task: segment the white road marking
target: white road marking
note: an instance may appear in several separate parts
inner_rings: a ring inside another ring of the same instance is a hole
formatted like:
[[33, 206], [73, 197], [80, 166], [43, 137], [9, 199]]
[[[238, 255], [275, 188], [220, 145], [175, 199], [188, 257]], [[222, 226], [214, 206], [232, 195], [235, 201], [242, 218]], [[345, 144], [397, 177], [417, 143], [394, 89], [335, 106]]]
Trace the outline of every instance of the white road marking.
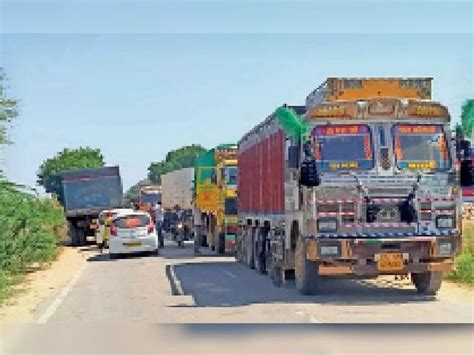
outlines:
[[233, 273], [229, 271], [225, 270], [223, 270], [224, 273], [233, 278], [238, 278], [236, 277], [238, 276]]
[[176, 287], [179, 295], [184, 295], [184, 293], [182, 289], [181, 284], [179, 280], [176, 276], [174, 268], [174, 265], [171, 264], [170, 267], [170, 273]]
[[71, 290], [79, 279], [87, 263], [84, 262], [83, 264], [74, 276], [62, 290], [58, 297], [54, 301], [45, 311], [39, 318], [37, 321], [38, 324], [43, 324], [47, 322], [54, 314], [60, 306]]

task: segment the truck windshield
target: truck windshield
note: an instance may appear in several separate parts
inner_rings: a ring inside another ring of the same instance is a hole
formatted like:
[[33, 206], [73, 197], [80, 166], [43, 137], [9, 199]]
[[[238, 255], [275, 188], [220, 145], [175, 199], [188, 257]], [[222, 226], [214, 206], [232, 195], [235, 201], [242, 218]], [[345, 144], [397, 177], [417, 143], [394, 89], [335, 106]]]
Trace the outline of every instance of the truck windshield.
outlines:
[[314, 140], [314, 153], [319, 169], [324, 171], [347, 170], [357, 170], [370, 169], [374, 166], [373, 157], [373, 149], [371, 139], [370, 128], [365, 125], [327, 125], [329, 126], [316, 127], [313, 132]]
[[142, 192], [141, 199], [142, 203], [145, 204], [154, 204], [161, 203], [161, 194], [156, 192]]
[[231, 166], [225, 168], [224, 173], [225, 181], [227, 185], [233, 185], [233, 186], [237, 185], [237, 167], [233, 166]]
[[410, 125], [396, 125], [394, 128], [394, 149], [398, 167], [402, 169], [419, 170], [442, 170], [450, 168], [450, 162], [448, 145], [442, 125]]

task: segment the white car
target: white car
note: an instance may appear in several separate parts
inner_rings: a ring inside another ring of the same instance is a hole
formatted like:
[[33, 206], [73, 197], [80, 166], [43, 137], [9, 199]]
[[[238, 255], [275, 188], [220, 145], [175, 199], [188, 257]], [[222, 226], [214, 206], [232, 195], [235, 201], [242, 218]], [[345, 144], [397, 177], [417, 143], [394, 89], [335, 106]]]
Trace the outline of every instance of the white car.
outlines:
[[110, 257], [113, 258], [119, 254], [127, 254], [139, 252], [150, 252], [156, 254], [158, 253], [158, 237], [155, 231], [155, 227], [149, 214], [145, 212], [135, 211], [136, 212], [125, 213], [121, 213], [113, 217], [110, 231], [109, 248]]
[[98, 227], [96, 230], [96, 244], [100, 247], [106, 247], [106, 245], [101, 245], [104, 243], [105, 225], [105, 220], [106, 216], [114, 217], [115, 216], [122, 213], [130, 213], [134, 211], [133, 209], [121, 208], [118, 209], [106, 210], [101, 211], [98, 217]]

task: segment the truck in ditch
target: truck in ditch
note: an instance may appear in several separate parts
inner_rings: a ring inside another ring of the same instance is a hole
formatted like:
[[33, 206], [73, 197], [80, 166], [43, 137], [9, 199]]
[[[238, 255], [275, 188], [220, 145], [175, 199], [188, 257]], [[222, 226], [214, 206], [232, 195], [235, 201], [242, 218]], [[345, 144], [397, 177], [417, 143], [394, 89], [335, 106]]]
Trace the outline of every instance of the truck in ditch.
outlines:
[[78, 246], [86, 244], [86, 237], [95, 234], [95, 230], [98, 226], [97, 219], [101, 211], [107, 209], [114, 209], [122, 207], [123, 203], [123, 192], [120, 174], [118, 165], [107, 167], [69, 170], [63, 171], [61, 175], [63, 191], [63, 197], [65, 213], [69, 226], [69, 232], [72, 245]]
[[235, 252], [235, 241], [238, 227], [237, 220], [237, 144], [221, 144], [200, 156], [195, 163], [194, 198], [194, 217], [195, 235], [200, 236], [195, 241], [195, 250], [197, 250], [202, 246], [208, 246], [219, 254]]
[[237, 259], [262, 273], [267, 273], [279, 285], [289, 278], [295, 277], [297, 289], [304, 294], [314, 294], [324, 286], [323, 278], [339, 276], [358, 278], [372, 278], [381, 275], [409, 275], [418, 292], [425, 294], [435, 294], [441, 286], [443, 273], [452, 269], [454, 257], [461, 249], [461, 198], [458, 172], [455, 162], [455, 149], [450, 138], [450, 116], [446, 107], [431, 100], [431, 78], [330, 78], [308, 95], [304, 106], [282, 106], [242, 137], [239, 143], [238, 183], [240, 231], [238, 237]]

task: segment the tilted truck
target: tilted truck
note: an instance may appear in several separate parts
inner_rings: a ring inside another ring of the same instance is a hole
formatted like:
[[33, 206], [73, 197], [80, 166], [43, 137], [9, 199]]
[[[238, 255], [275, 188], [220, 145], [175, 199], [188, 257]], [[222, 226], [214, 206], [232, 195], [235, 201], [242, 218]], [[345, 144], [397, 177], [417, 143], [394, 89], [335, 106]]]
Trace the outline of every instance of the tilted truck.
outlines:
[[452, 269], [453, 258], [461, 249], [461, 199], [457, 169], [455, 165], [455, 150], [450, 139], [450, 118], [447, 108], [431, 100], [431, 78], [400, 79], [396, 78], [329, 78], [307, 97], [305, 106], [281, 107], [239, 140], [239, 222], [241, 227], [238, 239], [237, 259], [262, 272], [267, 272], [277, 285], [294, 276], [299, 291], [304, 294], [314, 294], [322, 287], [322, 277], [337, 276], [370, 278], [380, 275], [409, 275], [419, 293], [435, 294], [441, 286], [443, 273]]
[[200, 229], [198, 232], [202, 238], [195, 238], [195, 244], [201, 242], [201, 246], [208, 246], [220, 254], [235, 252], [235, 240], [238, 228], [237, 219], [237, 144], [222, 144], [206, 152], [196, 160], [195, 167], [194, 198], [195, 208], [198, 210], [201, 217], [199, 223], [195, 223]]
[[120, 174], [118, 165], [108, 167], [70, 170], [62, 172], [61, 176], [62, 180], [64, 207], [69, 226], [70, 237], [72, 245], [85, 245], [87, 236], [95, 234], [94, 230], [97, 226], [97, 218], [100, 212], [105, 209], [113, 209], [122, 207], [123, 203], [123, 192]]

